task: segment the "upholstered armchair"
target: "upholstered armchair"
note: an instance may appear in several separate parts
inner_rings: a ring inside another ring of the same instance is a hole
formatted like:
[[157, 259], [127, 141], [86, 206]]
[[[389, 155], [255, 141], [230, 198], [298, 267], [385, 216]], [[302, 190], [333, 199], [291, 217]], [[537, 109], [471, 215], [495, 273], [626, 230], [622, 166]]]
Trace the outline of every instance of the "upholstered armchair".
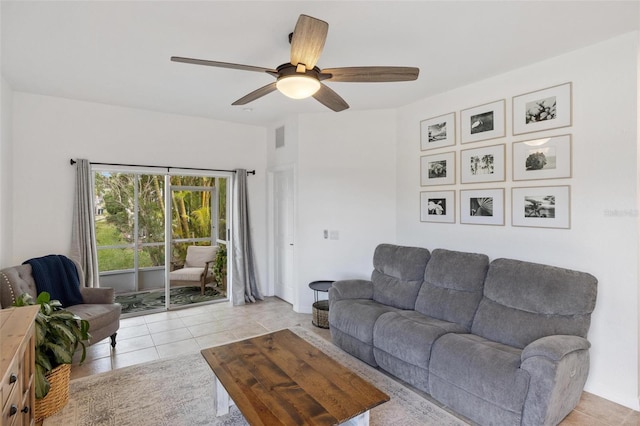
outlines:
[[[111, 346], [116, 347], [116, 335], [119, 328], [119, 321], [121, 313], [121, 305], [114, 302], [114, 288], [90, 288], [80, 287], [82, 303], [64, 307], [89, 323], [89, 331], [91, 338], [88, 345], [96, 343], [108, 337], [111, 337]], [[0, 270], [0, 308], [9, 308], [21, 294], [28, 293], [36, 300], [38, 292], [30, 264], [17, 265]], [[82, 282], [82, 271], [76, 263], [76, 271], [79, 277], [79, 281]]]

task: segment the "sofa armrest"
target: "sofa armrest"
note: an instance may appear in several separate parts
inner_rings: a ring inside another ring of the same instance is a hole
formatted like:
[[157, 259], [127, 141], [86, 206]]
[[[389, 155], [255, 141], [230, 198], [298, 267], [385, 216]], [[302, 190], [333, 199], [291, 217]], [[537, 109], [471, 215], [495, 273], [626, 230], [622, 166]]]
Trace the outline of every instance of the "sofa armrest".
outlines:
[[373, 299], [373, 285], [372, 281], [357, 279], [352, 280], [347, 280], [335, 281], [329, 291], [329, 301], [330, 305], [335, 301], [343, 299]]
[[575, 351], [586, 350], [590, 348], [590, 342], [586, 339], [578, 336], [568, 335], [555, 335], [544, 337], [534, 341], [525, 347], [521, 355], [521, 362], [525, 362], [528, 358], [541, 356], [553, 361], [558, 362], [567, 355]]
[[91, 288], [81, 287], [80, 290], [83, 300], [85, 304], [111, 304], [115, 302], [115, 292], [113, 288], [103, 287], [105, 288]]
[[566, 335], [555, 335], [541, 338], [531, 343], [525, 347], [521, 355], [521, 369], [527, 372], [531, 378], [523, 410], [522, 425], [554, 425], [560, 423], [565, 416], [578, 404], [589, 372], [589, 351], [590, 343], [582, 337]]

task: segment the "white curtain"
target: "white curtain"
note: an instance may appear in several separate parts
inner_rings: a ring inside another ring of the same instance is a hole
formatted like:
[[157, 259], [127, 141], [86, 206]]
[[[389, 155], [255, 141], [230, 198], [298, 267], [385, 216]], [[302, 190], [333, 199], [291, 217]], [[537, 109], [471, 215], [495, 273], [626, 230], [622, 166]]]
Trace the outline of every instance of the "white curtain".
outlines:
[[247, 174], [245, 169], [237, 169], [234, 184], [233, 196], [234, 203], [233, 210], [234, 214], [232, 242], [233, 252], [233, 266], [232, 285], [233, 305], [241, 305], [247, 303], [252, 303], [263, 299], [257, 284], [253, 250], [250, 232], [247, 189]]
[[85, 279], [79, 285], [86, 287], [99, 287], [99, 278], [97, 262], [97, 254], [95, 230], [94, 209], [94, 200], [92, 180], [91, 166], [89, 161], [85, 159], [78, 159], [76, 163], [76, 186], [73, 210], [72, 238], [70, 258], [76, 261], [82, 269], [79, 275]]

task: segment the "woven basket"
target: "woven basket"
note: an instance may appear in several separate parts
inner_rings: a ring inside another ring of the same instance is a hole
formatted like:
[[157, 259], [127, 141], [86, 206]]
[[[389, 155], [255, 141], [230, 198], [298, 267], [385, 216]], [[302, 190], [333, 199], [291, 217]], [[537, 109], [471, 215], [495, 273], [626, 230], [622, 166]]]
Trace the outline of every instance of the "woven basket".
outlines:
[[45, 375], [51, 386], [49, 391], [45, 397], [41, 399], [36, 399], [35, 406], [35, 411], [34, 416], [37, 424], [46, 418], [60, 411], [67, 403], [69, 399], [69, 384], [71, 368], [71, 364], [62, 364]]
[[322, 300], [317, 302], [313, 303], [312, 308], [312, 324], [318, 327], [323, 328], [329, 328], [328, 316], [329, 312], [329, 304], [328, 300]]

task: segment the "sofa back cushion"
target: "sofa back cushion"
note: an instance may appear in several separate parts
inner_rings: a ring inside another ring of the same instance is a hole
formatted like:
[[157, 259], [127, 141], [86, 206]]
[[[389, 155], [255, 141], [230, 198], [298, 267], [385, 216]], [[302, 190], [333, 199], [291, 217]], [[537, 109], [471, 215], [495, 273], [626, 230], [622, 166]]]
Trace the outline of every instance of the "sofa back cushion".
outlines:
[[373, 300], [383, 304], [402, 309], [414, 309], [416, 297], [422, 283], [426, 266], [430, 257], [430, 251], [424, 248], [409, 247], [386, 244], [381, 244], [376, 248], [373, 259], [374, 269], [371, 280], [373, 284]]
[[17, 298], [24, 293], [29, 293], [35, 301], [37, 297], [36, 283], [33, 278], [31, 265], [27, 264], [15, 266], [0, 270], [0, 304], [1, 308], [10, 308]]
[[431, 253], [431, 258], [426, 268], [424, 279], [416, 300], [415, 310], [430, 317], [459, 324], [469, 330], [479, 303], [482, 298], [483, 286], [489, 264], [489, 258], [483, 254], [469, 253], [437, 249]]
[[521, 348], [542, 337], [553, 335], [574, 335], [586, 338], [590, 323], [590, 316], [595, 306], [597, 291], [597, 279], [590, 274], [557, 267], [509, 259], [495, 259], [490, 265], [484, 287], [484, 293], [472, 325], [472, 333], [503, 344]]

